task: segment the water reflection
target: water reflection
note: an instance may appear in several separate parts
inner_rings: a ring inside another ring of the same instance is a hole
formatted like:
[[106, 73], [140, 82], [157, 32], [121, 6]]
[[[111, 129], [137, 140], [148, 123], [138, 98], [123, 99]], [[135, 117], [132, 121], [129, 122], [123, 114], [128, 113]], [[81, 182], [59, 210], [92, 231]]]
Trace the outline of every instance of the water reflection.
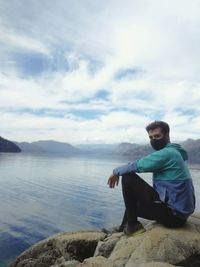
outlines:
[[[122, 199], [121, 185], [114, 190], [110, 190], [107, 186], [107, 179], [114, 167], [124, 164], [128, 160], [119, 158], [69, 157], [62, 155], [31, 155], [20, 153], [22, 154], [0, 154], [0, 199], [1, 203], [0, 210], [0, 267], [7, 266], [8, 261], [12, 259], [17, 255], [32, 244], [53, 234], [63, 231], [71, 231], [83, 229], [97, 229], [103, 227], [109, 227], [119, 223], [123, 214], [124, 206]], [[200, 189], [200, 171], [193, 167], [192, 172], [196, 192], [198, 193]], [[146, 181], [151, 183], [151, 174], [142, 174]], [[197, 196], [197, 210], [200, 210], [199, 203], [199, 193]]]

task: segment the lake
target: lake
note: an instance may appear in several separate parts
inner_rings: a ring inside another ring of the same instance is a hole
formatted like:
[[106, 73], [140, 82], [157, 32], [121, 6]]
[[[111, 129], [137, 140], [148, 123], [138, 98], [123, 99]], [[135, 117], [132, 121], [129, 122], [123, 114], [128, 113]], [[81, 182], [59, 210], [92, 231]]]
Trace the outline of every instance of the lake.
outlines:
[[[71, 231], [85, 229], [98, 229], [104, 227], [108, 227], [115, 226], [119, 224], [123, 215], [124, 207], [121, 190], [121, 185], [113, 189], [109, 189], [107, 185], [107, 180], [113, 169], [128, 162], [127, 158], [121, 158], [106, 156], [97, 156], [93, 155], [83, 156], [73, 156], [40, 154], [34, 155], [22, 153], [18, 154], [1, 153], [0, 156], [0, 260], [0, 267], [5, 267], [18, 255], [32, 244], [53, 234], [63, 231]], [[200, 211], [200, 168], [197, 166], [191, 166], [191, 171], [193, 178], [196, 193], [197, 203], [196, 211]], [[151, 183], [151, 174], [141, 174], [147, 182]]]

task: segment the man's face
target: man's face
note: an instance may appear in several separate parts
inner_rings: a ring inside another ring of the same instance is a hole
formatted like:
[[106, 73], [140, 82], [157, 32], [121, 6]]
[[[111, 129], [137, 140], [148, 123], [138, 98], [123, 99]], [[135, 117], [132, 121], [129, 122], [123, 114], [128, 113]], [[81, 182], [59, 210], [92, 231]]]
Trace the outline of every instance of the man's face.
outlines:
[[149, 138], [150, 140], [155, 139], [160, 139], [166, 136], [162, 133], [162, 131], [160, 127], [157, 128], [153, 129], [155, 130], [151, 130], [148, 132]]

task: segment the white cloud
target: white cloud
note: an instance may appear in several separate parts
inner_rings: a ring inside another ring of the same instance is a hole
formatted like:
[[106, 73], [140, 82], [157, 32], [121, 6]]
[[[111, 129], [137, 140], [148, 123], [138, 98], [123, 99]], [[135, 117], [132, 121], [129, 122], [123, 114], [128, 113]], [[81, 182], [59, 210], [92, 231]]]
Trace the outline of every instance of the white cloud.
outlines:
[[0, 27], [0, 39], [2, 43], [4, 43], [7, 47], [7, 49], [13, 49], [14, 51], [21, 50], [25, 50], [23, 49], [30, 51], [40, 53], [47, 55], [49, 55], [49, 51], [47, 47], [40, 41], [36, 39], [18, 34], [14, 32], [9, 31], [9, 30], [2, 27]]
[[1, 96], [0, 100], [0, 104], [1, 108], [37, 108], [51, 108], [55, 105], [55, 100], [53, 96], [51, 96], [51, 90], [46, 89], [41, 85], [43, 84], [38, 83], [37, 80], [31, 79], [24, 79], [14, 76], [8, 76], [3, 74], [2, 76], [1, 74], [0, 90]]
[[[150, 1], [146, 0], [138, 1], [88, 1], [60, 1], [56, 3], [43, 0], [39, 2], [30, 1], [31, 14], [22, 2], [14, 1], [11, 6], [7, 1], [2, 6], [4, 11], [0, 23], [3, 45], [0, 49], [2, 56], [2, 66], [6, 65], [6, 74], [0, 73], [0, 101], [2, 125], [2, 134], [8, 135], [12, 139], [12, 132], [20, 140], [37, 140], [42, 133], [42, 138], [55, 139], [77, 143], [81, 140], [88, 140], [92, 142], [104, 142], [139, 141], [146, 140], [145, 125], [150, 121], [156, 119], [167, 120], [172, 126], [173, 139], [184, 139], [189, 137], [198, 138], [198, 130], [200, 126], [200, 91], [199, 66], [200, 54], [199, 49], [200, 37], [199, 1], [178, 0], [174, 1]], [[62, 59], [68, 68], [60, 69], [61, 62], [55, 62], [57, 69], [53, 71], [48, 65], [45, 71], [38, 76], [21, 76], [19, 66], [12, 59], [12, 51], [27, 50], [29, 54], [37, 52], [46, 55], [50, 61]], [[136, 70], [134, 74], [117, 79], [117, 73], [130, 69]], [[85, 115], [79, 116], [75, 111], [93, 111], [96, 115], [91, 119]], [[94, 99], [97, 94], [102, 91], [107, 92], [106, 99]], [[39, 112], [45, 109], [50, 110], [43, 114]], [[54, 112], [61, 116], [56, 118]], [[25, 109], [30, 110], [26, 114]]]

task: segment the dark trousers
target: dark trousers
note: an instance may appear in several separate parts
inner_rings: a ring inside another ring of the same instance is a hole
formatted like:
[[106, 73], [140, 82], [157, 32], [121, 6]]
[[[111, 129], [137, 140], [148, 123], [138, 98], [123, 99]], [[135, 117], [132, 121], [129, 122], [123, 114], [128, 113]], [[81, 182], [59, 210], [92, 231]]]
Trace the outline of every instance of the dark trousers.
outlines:
[[139, 217], [151, 220], [154, 220], [168, 227], [179, 227], [185, 224], [186, 220], [178, 217], [174, 215], [171, 209], [164, 203], [160, 201], [159, 195], [156, 190], [147, 183], [139, 176], [135, 173], [129, 173], [131, 174], [126, 174], [122, 176], [122, 189], [125, 206], [125, 212], [123, 220], [121, 225], [122, 229], [126, 223], [130, 224], [134, 224], [137, 222], [137, 218]]

